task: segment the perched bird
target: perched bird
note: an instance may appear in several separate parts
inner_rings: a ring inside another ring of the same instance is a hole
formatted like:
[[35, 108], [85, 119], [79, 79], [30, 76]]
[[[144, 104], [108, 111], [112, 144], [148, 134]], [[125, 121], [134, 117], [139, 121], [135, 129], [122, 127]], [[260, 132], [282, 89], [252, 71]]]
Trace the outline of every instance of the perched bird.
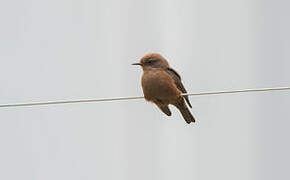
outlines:
[[192, 107], [188, 98], [189, 97], [180, 95], [187, 92], [182, 83], [180, 75], [173, 69], [169, 65], [166, 59], [159, 54], [155, 53], [150, 53], [141, 58], [140, 62], [131, 65], [139, 65], [143, 68], [142, 83], [142, 87], [145, 99], [148, 101], [152, 102], [158, 106], [160, 110], [166, 114], [166, 115], [171, 116], [171, 112], [168, 105], [171, 104], [178, 108], [186, 122], [189, 124], [192, 122], [195, 122], [195, 120], [188, 108], [184, 101], [186, 101], [189, 107]]

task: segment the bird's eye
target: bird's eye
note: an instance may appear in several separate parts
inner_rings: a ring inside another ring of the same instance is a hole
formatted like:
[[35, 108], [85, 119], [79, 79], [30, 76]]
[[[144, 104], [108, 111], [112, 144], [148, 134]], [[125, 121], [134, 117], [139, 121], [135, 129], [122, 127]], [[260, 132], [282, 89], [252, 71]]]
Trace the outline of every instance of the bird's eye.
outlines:
[[150, 64], [152, 64], [157, 61], [153, 59], [151, 60], [149, 60], [145, 63]]

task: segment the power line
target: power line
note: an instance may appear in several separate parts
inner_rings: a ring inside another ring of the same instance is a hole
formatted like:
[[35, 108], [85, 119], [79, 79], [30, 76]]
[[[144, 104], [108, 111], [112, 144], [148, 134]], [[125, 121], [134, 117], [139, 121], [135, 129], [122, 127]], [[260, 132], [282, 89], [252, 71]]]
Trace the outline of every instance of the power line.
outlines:
[[[141, 96], [136, 96], [134, 97], [124, 97], [108, 98], [94, 99], [74, 100], [53, 101], [42, 102], [22, 103], [8, 104], [4, 104], [0, 105], [0, 108], [11, 107], [15, 107], [34, 106], [48, 105], [65, 104], [81, 103], [98, 102], [105, 102], [118, 101], [131, 100], [142, 99], [145, 97]], [[194, 93], [190, 93], [182, 94], [184, 97], [185, 95], [192, 96], [201, 96], [210, 95], [229, 94], [243, 93], [254, 92], [260, 92], [273, 91], [290, 90], [290, 87], [276, 87], [274, 88], [269, 88], [249, 89], [238, 90], [218, 91], [206, 92]]]
[[238, 90], [226, 91], [217, 91], [209, 92], [193, 93], [184, 94], [182, 95], [195, 96], [212, 95], [225, 94], [243, 93], [252, 92], [260, 92], [273, 91], [290, 90], [290, 87], [276, 87], [274, 88], [267, 88], [251, 89]]

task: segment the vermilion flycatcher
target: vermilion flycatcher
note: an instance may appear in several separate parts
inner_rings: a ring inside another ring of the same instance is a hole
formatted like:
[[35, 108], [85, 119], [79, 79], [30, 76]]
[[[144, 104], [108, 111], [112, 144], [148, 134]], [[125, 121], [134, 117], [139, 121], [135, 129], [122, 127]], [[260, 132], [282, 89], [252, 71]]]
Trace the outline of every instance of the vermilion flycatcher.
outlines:
[[173, 69], [169, 65], [166, 59], [159, 54], [155, 53], [151, 53], [144, 56], [140, 61], [140, 63], [135, 63], [131, 65], [139, 65], [143, 68], [142, 83], [142, 87], [145, 99], [156, 104], [160, 109], [164, 113], [169, 116], [171, 116], [171, 112], [168, 105], [171, 104], [178, 108], [186, 122], [189, 124], [192, 122], [195, 122], [195, 120], [184, 101], [186, 100], [189, 107], [192, 107], [188, 98], [189, 97], [180, 95], [187, 92], [182, 83], [180, 75]]

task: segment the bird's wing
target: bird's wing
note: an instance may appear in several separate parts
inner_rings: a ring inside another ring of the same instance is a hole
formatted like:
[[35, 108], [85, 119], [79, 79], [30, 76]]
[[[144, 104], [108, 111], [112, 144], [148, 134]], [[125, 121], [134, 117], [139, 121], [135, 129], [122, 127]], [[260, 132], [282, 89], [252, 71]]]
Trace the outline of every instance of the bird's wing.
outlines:
[[[175, 81], [175, 85], [176, 85], [178, 89], [184, 93], [188, 93], [187, 92], [181, 81], [181, 77], [180, 76], [175, 70], [171, 68], [167, 68], [166, 70], [169, 74], [174, 80]], [[187, 95], [183, 97], [185, 98], [185, 99], [190, 108], [192, 108], [192, 107], [189, 100]]]

